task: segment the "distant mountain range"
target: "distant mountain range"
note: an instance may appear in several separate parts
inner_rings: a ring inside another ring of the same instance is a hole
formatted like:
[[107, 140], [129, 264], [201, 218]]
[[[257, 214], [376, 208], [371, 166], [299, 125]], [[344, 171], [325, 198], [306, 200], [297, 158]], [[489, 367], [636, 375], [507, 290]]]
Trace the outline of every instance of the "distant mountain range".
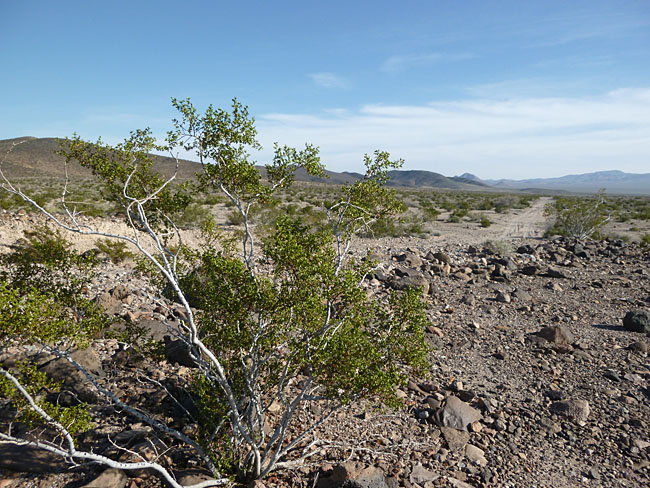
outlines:
[[[473, 191], [514, 191], [555, 193], [559, 192], [592, 193], [604, 188], [611, 194], [631, 194], [650, 195], [650, 174], [631, 174], [618, 171], [606, 171], [577, 175], [571, 175], [558, 178], [544, 178], [521, 180], [504, 179], [494, 180], [482, 180], [469, 172], [453, 177], [446, 177], [438, 173], [419, 170], [397, 170], [389, 172], [391, 186], [414, 188], [431, 188]], [[64, 158], [55, 153], [59, 146], [56, 138], [43, 138], [23, 137], [14, 139], [0, 140], [0, 161], [7, 156], [3, 167], [7, 175], [13, 177], [64, 177]], [[329, 178], [316, 178], [301, 170], [296, 173], [297, 180], [323, 183], [344, 184], [352, 183], [363, 176], [358, 173], [325, 171]], [[198, 163], [181, 159], [178, 178], [183, 179], [191, 179], [200, 168]], [[171, 157], [155, 156], [155, 163], [159, 171], [165, 175], [171, 175], [175, 168], [175, 162]], [[90, 171], [77, 164], [73, 164], [68, 167], [68, 174], [72, 177], [91, 177]], [[11, 152], [7, 153], [13, 144], [21, 141], [26, 141], [14, 147]], [[260, 166], [260, 170], [263, 175], [266, 170]]]
[[627, 173], [616, 170], [610, 170], [552, 178], [542, 178], [519, 180], [504, 179], [494, 180], [481, 180], [472, 175], [464, 174], [466, 178], [485, 183], [494, 188], [506, 190], [535, 191], [563, 191], [579, 193], [592, 193], [604, 189], [611, 194], [633, 194], [646, 195], [650, 194], [650, 173], [639, 174]]

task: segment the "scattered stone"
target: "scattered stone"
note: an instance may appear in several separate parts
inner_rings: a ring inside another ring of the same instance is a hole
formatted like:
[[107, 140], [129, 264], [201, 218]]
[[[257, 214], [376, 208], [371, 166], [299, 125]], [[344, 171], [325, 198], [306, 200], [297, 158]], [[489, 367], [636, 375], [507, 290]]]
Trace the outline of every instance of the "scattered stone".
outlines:
[[464, 295], [462, 299], [461, 298], [461, 303], [465, 304], [469, 306], [473, 306], [476, 305], [476, 298], [472, 295]]
[[412, 483], [415, 483], [419, 485], [423, 485], [427, 482], [431, 482], [437, 480], [440, 476], [424, 468], [422, 464], [418, 463], [412, 470], [408, 480]]
[[518, 289], [513, 292], [512, 297], [516, 299], [519, 302], [524, 303], [531, 302], [532, 300], [532, 296], [527, 291], [520, 289]]
[[568, 278], [566, 275], [559, 270], [555, 268], [551, 267], [550, 266], [544, 274], [544, 276], [546, 276], [552, 278]]
[[544, 288], [548, 289], [555, 292], [562, 292], [563, 290], [561, 286], [555, 282], [550, 282], [546, 284]]
[[404, 254], [402, 260], [399, 259], [397, 260], [402, 262], [408, 266], [414, 268], [420, 268], [424, 264], [422, 260], [419, 255], [415, 253], [410, 252]]
[[636, 352], [642, 354], [647, 354], [648, 352], [648, 346], [646, 342], [641, 341], [637, 341], [629, 345], [627, 349], [631, 351]]
[[442, 263], [445, 264], [451, 265], [452, 261], [448, 254], [445, 253], [441, 251], [440, 251], [433, 253], [433, 258]]
[[575, 243], [571, 249], [571, 250], [576, 256], [587, 259], [590, 257], [586, 250], [584, 248], [580, 243]]
[[557, 390], [550, 389], [545, 392], [545, 396], [549, 398], [552, 401], [558, 401], [567, 398], [567, 396], [564, 392]]
[[117, 284], [119, 285], [115, 286], [111, 292], [111, 296], [117, 300], [121, 301], [123, 300], [130, 295], [130, 291], [126, 286], [122, 284]]
[[590, 408], [589, 404], [586, 400], [576, 399], [568, 399], [570, 400], [556, 402], [552, 404], [550, 408], [551, 412], [570, 419], [581, 425], [585, 423], [590, 413]]
[[622, 380], [620, 376], [616, 371], [609, 369], [604, 372], [604, 377], [613, 381], [617, 382], [621, 382]]
[[496, 297], [496, 301], [502, 303], [510, 303], [511, 301], [511, 295], [505, 292], [498, 292]]
[[424, 274], [416, 270], [408, 268], [395, 268], [395, 275], [390, 281], [390, 286], [397, 290], [405, 290], [409, 288], [421, 288], [424, 295], [429, 294], [430, 285]]
[[525, 275], [530, 276], [536, 275], [540, 270], [539, 266], [535, 265], [526, 265], [521, 268], [520, 272]]
[[453, 477], [447, 477], [446, 479], [451, 486], [455, 488], [474, 488], [474, 486], [470, 484]]
[[548, 342], [553, 344], [564, 345], [571, 345], [575, 340], [573, 335], [566, 326], [550, 326], [549, 327], [545, 327], [535, 334], [536, 336], [546, 340]]
[[[56, 358], [45, 364], [41, 369], [47, 376], [55, 381], [63, 382], [63, 387], [62, 392], [66, 393], [59, 396], [58, 402], [65, 406], [73, 406], [83, 402], [93, 404], [97, 402], [99, 398], [98, 394], [86, 376], [65, 358]], [[70, 358], [75, 361], [89, 373], [97, 377], [101, 377], [105, 374], [102, 368], [100, 359], [91, 347], [83, 350], [76, 350], [70, 353]]]
[[112, 315], [119, 314], [121, 311], [123, 306], [122, 302], [109, 293], [107, 292], [102, 292], [95, 296], [94, 303], [102, 308], [108, 315]]
[[601, 477], [599, 472], [597, 468], [593, 467], [588, 471], [588, 477], [594, 480], [599, 480]]
[[468, 432], [458, 430], [454, 428], [447, 427], [443, 427], [440, 428], [444, 438], [447, 443], [448, 447], [450, 451], [462, 451], [465, 447], [469, 441], [470, 435]]
[[334, 468], [326, 467], [320, 471], [324, 476], [320, 478], [316, 484], [317, 488], [336, 488], [344, 486], [352, 488], [389, 488], [384, 474], [382, 470], [374, 466], [359, 466], [353, 462], [347, 462], [333, 467]]
[[527, 244], [526, 245], [522, 245], [517, 248], [516, 252], [519, 254], [531, 255], [531, 256], [535, 254], [535, 249], [531, 246]]
[[485, 457], [485, 452], [481, 449], [471, 444], [467, 444], [465, 448], [465, 454], [467, 458], [471, 461], [480, 465], [481, 466], [487, 466], [487, 460]]

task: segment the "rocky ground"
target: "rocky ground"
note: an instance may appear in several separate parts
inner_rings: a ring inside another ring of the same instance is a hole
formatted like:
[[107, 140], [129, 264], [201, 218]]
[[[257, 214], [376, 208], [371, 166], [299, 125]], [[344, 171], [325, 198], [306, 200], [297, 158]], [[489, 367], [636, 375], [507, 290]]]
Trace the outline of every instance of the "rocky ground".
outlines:
[[[650, 485], [650, 337], [650, 258], [635, 245], [621, 241], [577, 242], [506, 235], [523, 229], [512, 223], [498, 231], [514, 251], [509, 255], [500, 255], [478, 243], [486, 240], [468, 229], [457, 238], [359, 240], [354, 252], [362, 255], [369, 246], [380, 266], [368, 284], [368, 293], [382, 297], [391, 290], [413, 285], [425, 287], [430, 322], [426, 338], [432, 346], [430, 376], [409, 379], [400, 393], [406, 408], [392, 412], [371, 403], [349, 406], [317, 433], [324, 446], [308, 467], [274, 474], [256, 486], [299, 486], [424, 487], [629, 487]], [[166, 360], [154, 362], [128, 356], [115, 339], [100, 339], [78, 357], [119, 397], [156, 412], [177, 428], [189, 431], [196, 427], [178, 418], [176, 407], [155, 382], [166, 385], [170, 392], [179, 392], [190, 371], [168, 346]], [[103, 479], [93, 481], [103, 470], [91, 466], [71, 468], [47, 455], [0, 443], [0, 488], [35, 487], [137, 487], [162, 486], [159, 480], [144, 473], [103, 472]], [[117, 266], [105, 262], [90, 291], [108, 309], [152, 330], [159, 340], [166, 330], [161, 321], [176, 313], [129, 264]], [[160, 461], [176, 470], [179, 480], [189, 483], [202, 479], [195, 459], [180, 449], [164, 445], [140, 422], [98, 402], [95, 407], [103, 420], [81, 442], [99, 452], [116, 455], [114, 442], [144, 455], [161, 454]], [[63, 379], [73, 392], [93, 403], [97, 399], [60, 360], [39, 355], [39, 365], [53, 377]], [[24, 217], [4, 220], [3, 240], [14, 239]], [[6, 365], [30, 351], [17, 347], [0, 353], [0, 360]], [[537, 233], [536, 215], [527, 214], [526, 235]], [[508, 254], [508, 246], [502, 243], [501, 253]]]

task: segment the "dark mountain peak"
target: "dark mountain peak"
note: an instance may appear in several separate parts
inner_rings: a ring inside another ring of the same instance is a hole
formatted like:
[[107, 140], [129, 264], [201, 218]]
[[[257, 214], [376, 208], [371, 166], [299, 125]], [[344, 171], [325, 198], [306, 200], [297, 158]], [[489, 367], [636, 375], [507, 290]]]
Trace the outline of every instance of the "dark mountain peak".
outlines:
[[455, 177], [456, 178], [467, 180], [477, 181], [479, 182], [482, 180], [473, 174], [467, 172]]

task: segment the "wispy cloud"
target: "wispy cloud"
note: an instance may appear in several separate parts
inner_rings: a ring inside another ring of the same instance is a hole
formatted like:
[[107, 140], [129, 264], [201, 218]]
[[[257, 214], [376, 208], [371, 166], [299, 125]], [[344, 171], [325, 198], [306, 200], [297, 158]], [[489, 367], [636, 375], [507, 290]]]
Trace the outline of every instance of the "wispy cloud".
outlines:
[[413, 68], [418, 68], [427, 67], [440, 62], [455, 62], [471, 58], [472, 56], [466, 53], [446, 53], [435, 52], [431, 53], [395, 55], [389, 57], [381, 64], [380, 69], [386, 72], [398, 72]]
[[269, 148], [275, 140], [298, 146], [310, 141], [321, 146], [324, 163], [332, 170], [361, 170], [362, 155], [377, 149], [388, 150], [394, 157], [405, 158], [408, 169], [425, 169], [451, 175], [469, 171], [483, 177], [509, 177], [520, 178], [552, 176], [617, 168], [631, 172], [650, 172], [650, 87], [618, 90], [588, 98], [518, 98], [499, 100], [485, 98], [450, 102], [436, 102], [424, 105], [366, 105], [355, 111], [311, 115], [297, 114], [268, 114], [258, 119], [262, 143]]
[[634, 36], [646, 30], [650, 22], [643, 14], [635, 16], [625, 9], [613, 8], [604, 10], [585, 10], [563, 15], [551, 15], [543, 19], [539, 19], [536, 26], [528, 26], [529, 34], [543, 36], [543, 39], [533, 42], [529, 47], [554, 47], [581, 41], [619, 39]]
[[333, 73], [329, 72], [321, 72], [317, 73], [313, 73], [308, 75], [313, 81], [317, 85], [328, 88], [346, 88], [349, 86], [349, 82], [344, 78]]

